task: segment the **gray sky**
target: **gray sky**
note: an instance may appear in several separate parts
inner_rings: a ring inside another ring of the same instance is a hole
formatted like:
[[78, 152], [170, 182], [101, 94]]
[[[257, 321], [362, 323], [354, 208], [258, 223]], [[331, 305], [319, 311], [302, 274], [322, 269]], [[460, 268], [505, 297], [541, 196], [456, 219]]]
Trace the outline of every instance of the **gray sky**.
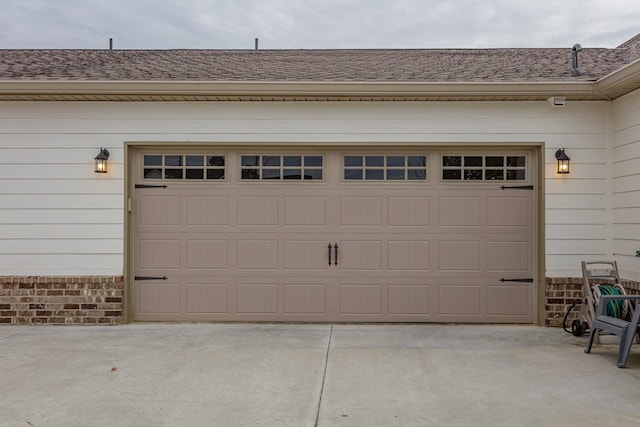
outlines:
[[584, 47], [615, 47], [640, 32], [640, 0], [0, 0], [0, 49], [52, 48], [105, 49], [113, 37], [115, 49], [253, 49], [255, 37], [260, 39], [260, 49], [377, 48], [444, 48], [527, 47], [570, 47], [579, 42]]

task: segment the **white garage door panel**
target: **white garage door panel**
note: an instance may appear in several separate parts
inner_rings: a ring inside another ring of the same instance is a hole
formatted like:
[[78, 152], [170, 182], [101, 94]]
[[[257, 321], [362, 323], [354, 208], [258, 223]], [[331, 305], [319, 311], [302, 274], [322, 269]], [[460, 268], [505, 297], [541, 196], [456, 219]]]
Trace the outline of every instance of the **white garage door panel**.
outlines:
[[412, 226], [425, 227], [430, 225], [430, 197], [398, 197], [390, 196], [388, 199], [388, 208], [389, 226], [408, 227]]
[[340, 313], [346, 315], [355, 314], [378, 315], [383, 314], [382, 299], [382, 286], [378, 285], [358, 284], [340, 285]]
[[300, 241], [298, 240], [284, 240], [284, 268], [288, 270], [302, 269], [305, 270], [323, 270], [326, 264], [324, 256], [328, 244], [323, 240]]
[[[533, 191], [499, 189], [503, 182], [449, 182], [440, 180], [441, 157], [437, 152], [429, 153], [428, 179], [412, 181], [397, 178], [422, 175], [418, 166], [406, 174], [396, 163], [404, 158], [395, 154], [388, 166], [390, 181], [345, 181], [342, 169], [343, 155], [338, 152], [314, 153], [313, 163], [304, 174], [298, 172], [305, 156], [251, 156], [255, 161], [244, 174], [252, 179], [241, 179], [240, 164], [241, 153], [228, 152], [223, 159], [194, 168], [211, 168], [213, 180], [191, 181], [184, 179], [156, 180], [169, 168], [171, 174], [182, 173], [178, 166], [144, 166], [148, 179], [139, 178], [139, 184], [164, 184], [168, 187], [136, 188], [133, 207], [134, 251], [134, 319], [144, 321], [299, 321], [322, 322], [346, 321], [371, 322], [533, 322], [533, 283], [511, 281], [533, 277]], [[363, 166], [352, 165], [351, 176], [385, 177], [384, 156], [378, 155], [363, 160]], [[210, 170], [192, 172], [185, 156], [184, 176], [207, 176]], [[287, 166], [295, 170], [291, 181], [272, 178], [287, 171]], [[263, 167], [270, 179], [256, 179]], [[139, 151], [137, 159], [139, 166], [143, 155], [152, 151]], [[162, 149], [152, 154], [162, 159]]]
[[421, 316], [428, 315], [431, 311], [430, 307], [431, 303], [430, 287], [426, 285], [394, 285], [392, 284], [388, 286], [388, 313], [391, 315], [416, 315]]
[[186, 196], [187, 221], [187, 225], [202, 225], [206, 226], [217, 225], [228, 225], [228, 197], [224, 196]]
[[426, 240], [393, 240], [387, 242], [388, 263], [387, 270], [428, 271], [430, 266], [429, 257], [429, 252], [430, 242]]
[[181, 283], [146, 283], [138, 284], [138, 309], [141, 314], [161, 315], [166, 314], [177, 314], [181, 312]]
[[327, 294], [325, 284], [289, 284], [284, 286], [284, 312], [290, 314], [313, 314], [322, 315], [326, 312]]
[[487, 314], [497, 316], [521, 316], [525, 317], [530, 315], [531, 307], [531, 299], [529, 287], [521, 285], [520, 286], [512, 285], [504, 285], [500, 286], [487, 286]]
[[466, 227], [477, 227], [481, 226], [481, 203], [482, 199], [478, 197], [440, 197], [439, 202], [440, 209], [439, 222], [440, 227], [451, 227], [455, 226]]
[[327, 197], [321, 197], [291, 196], [289, 197], [285, 196], [284, 201], [285, 217], [284, 224], [288, 226], [322, 225], [326, 225]]
[[229, 313], [228, 302], [228, 285], [211, 283], [206, 282], [204, 283], [186, 283], [186, 313]]

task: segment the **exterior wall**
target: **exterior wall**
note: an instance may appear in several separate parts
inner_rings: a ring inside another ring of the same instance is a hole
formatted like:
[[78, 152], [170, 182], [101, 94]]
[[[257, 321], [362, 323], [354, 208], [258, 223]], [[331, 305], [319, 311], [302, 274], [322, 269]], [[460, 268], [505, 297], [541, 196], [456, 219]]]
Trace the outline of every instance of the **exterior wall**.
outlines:
[[636, 252], [640, 250], [640, 90], [614, 101], [612, 110], [613, 154], [613, 248], [614, 257], [618, 263], [621, 276], [634, 280], [640, 280], [640, 255]]
[[[583, 281], [582, 277], [563, 277], [561, 278], [546, 278], [545, 283], [545, 309], [546, 315], [543, 325], [553, 327], [562, 327], [566, 314], [567, 318], [565, 327], [571, 329], [571, 322], [576, 318], [580, 309], [579, 305], [575, 306], [568, 314], [567, 312], [575, 302], [579, 304], [584, 301], [585, 296], [583, 290]], [[624, 288], [627, 294], [640, 294], [640, 282], [622, 279], [621, 284]]]
[[[0, 102], [0, 276], [123, 276], [124, 261], [125, 180], [124, 147], [126, 142], [248, 144], [347, 144], [351, 146], [382, 144], [476, 145], [480, 144], [509, 145], [540, 143], [545, 144], [546, 277], [574, 277], [580, 273], [580, 261], [584, 259], [608, 259], [612, 258], [611, 219], [611, 181], [608, 177], [611, 158], [607, 102], [568, 102], [565, 108], [553, 108], [546, 102], [260, 102], [182, 103]], [[555, 175], [555, 150], [565, 148], [572, 161], [570, 175]], [[110, 150], [109, 174], [93, 173], [93, 160], [102, 146]]]
[[22, 277], [0, 277], [0, 324], [101, 324], [111, 325], [123, 323], [123, 276], [63, 277]]

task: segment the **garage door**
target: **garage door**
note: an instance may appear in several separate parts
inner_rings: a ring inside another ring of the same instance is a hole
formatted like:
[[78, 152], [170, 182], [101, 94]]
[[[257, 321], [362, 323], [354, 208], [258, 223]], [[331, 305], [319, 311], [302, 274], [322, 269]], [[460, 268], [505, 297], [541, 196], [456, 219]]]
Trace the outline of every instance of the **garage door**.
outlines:
[[448, 149], [407, 151], [395, 148], [374, 151], [269, 151], [253, 148], [244, 150], [206, 150], [192, 151], [142, 150], [136, 153], [136, 180], [133, 209], [134, 247], [134, 319], [141, 321], [289, 321], [344, 322], [533, 322], [533, 206], [529, 152], [511, 151], [462, 152]]

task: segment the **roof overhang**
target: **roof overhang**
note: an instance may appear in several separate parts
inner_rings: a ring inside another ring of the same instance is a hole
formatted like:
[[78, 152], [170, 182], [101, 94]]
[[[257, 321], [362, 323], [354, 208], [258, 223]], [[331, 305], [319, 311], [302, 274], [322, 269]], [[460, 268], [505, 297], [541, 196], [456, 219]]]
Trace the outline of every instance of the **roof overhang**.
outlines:
[[607, 99], [615, 99], [640, 88], [640, 60], [636, 60], [628, 65], [604, 77], [597, 82], [598, 92], [607, 97]]
[[0, 101], [317, 101], [356, 101], [411, 101], [468, 100], [489, 101], [544, 100], [551, 96], [563, 96], [570, 100], [595, 100], [608, 99], [599, 93], [595, 82], [557, 83], [484, 83], [480, 82], [440, 83], [372, 82], [256, 82], [126, 81], [0, 81]]
[[290, 82], [220, 81], [209, 82], [183, 81], [0, 81], [0, 101], [522, 101], [545, 100], [551, 96], [562, 96], [569, 100], [612, 100], [640, 87], [640, 60], [598, 81], [566, 82], [455, 82], [440, 83], [408, 82]]

